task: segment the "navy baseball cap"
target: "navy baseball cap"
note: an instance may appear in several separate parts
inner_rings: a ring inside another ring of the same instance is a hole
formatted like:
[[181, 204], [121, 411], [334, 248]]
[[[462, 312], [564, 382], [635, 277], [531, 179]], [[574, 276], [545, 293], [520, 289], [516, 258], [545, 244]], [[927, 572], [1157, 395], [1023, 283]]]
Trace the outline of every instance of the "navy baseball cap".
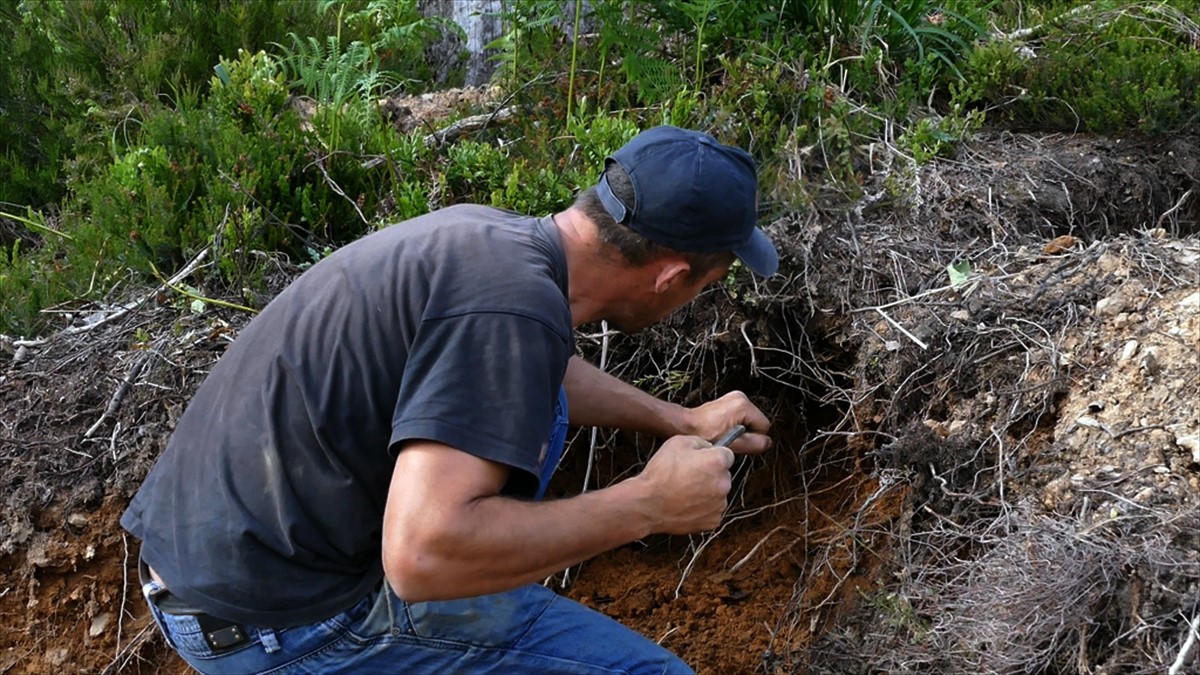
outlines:
[[742, 149], [722, 144], [708, 134], [669, 126], [659, 126], [640, 133], [606, 160], [606, 166], [616, 162], [627, 172], [633, 186], [634, 204], [630, 207], [617, 198], [603, 174], [596, 188], [599, 199], [615, 220], [660, 245], [680, 252], [701, 253], [732, 252], [751, 270], [762, 276], [772, 276], [778, 269], [778, 253], [768, 236], [756, 226], [757, 177], [754, 159]]

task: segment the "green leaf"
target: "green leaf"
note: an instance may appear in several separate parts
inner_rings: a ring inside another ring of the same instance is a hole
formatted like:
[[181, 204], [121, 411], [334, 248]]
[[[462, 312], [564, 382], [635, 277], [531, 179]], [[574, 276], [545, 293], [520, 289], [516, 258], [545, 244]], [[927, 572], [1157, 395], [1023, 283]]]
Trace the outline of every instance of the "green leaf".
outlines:
[[201, 299], [196, 299], [191, 302], [190, 308], [191, 312], [195, 314], [202, 314], [206, 308], [206, 304]]
[[947, 266], [947, 270], [949, 277], [951, 286], [956, 287], [960, 286], [967, 281], [971, 273], [971, 264], [967, 259]]

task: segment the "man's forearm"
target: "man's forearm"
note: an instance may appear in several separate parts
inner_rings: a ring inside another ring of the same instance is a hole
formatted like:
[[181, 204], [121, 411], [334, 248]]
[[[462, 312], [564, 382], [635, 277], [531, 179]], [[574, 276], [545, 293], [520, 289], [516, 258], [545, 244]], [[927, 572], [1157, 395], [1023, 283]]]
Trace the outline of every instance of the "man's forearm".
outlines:
[[[525, 584], [540, 581], [557, 572], [610, 549], [649, 535], [653, 527], [649, 511], [645, 506], [645, 489], [636, 478], [607, 488], [569, 499], [549, 502], [528, 502], [497, 496], [481, 498], [466, 509], [420, 530], [435, 535], [428, 541], [393, 542], [395, 555], [390, 556], [385, 538], [385, 568], [397, 594], [408, 601], [424, 601], [481, 595], [505, 591]], [[413, 550], [425, 551], [418, 561], [404, 555]], [[439, 514], [423, 514], [427, 517], [439, 518]]]
[[573, 357], [569, 363], [564, 381], [569, 401], [570, 423], [579, 426], [593, 426], [651, 433], [659, 436], [692, 433], [688, 420], [686, 408], [657, 398], [602, 371], [579, 357]]

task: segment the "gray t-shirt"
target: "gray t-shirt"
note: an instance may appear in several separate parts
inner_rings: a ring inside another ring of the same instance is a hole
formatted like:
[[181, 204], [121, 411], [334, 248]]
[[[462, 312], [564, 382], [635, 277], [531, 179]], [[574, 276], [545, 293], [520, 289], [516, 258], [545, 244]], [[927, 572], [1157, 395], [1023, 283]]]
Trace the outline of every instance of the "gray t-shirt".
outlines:
[[456, 206], [398, 224], [345, 246], [304, 273], [251, 321], [216, 364], [182, 416], [166, 450], [123, 515], [120, 524], [142, 541], [142, 556], [178, 597], [215, 617], [281, 629], [323, 620], [353, 605], [380, 582], [382, 517], [398, 444], [408, 439], [431, 439], [515, 469], [507, 490], [516, 495], [533, 494], [552, 422], [555, 399], [573, 349], [566, 262], [556, 228], [550, 218], [534, 218], [480, 206]]

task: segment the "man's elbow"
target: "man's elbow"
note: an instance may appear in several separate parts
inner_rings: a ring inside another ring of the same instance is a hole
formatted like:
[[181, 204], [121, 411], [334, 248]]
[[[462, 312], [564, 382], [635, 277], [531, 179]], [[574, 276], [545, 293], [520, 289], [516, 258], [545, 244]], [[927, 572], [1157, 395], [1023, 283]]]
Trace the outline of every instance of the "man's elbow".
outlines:
[[439, 583], [436, 573], [437, 564], [429, 556], [416, 551], [384, 553], [384, 571], [386, 579], [396, 596], [409, 603], [421, 602], [436, 599], [435, 589]]
[[396, 596], [409, 603], [451, 599], [462, 596], [456, 590], [460, 585], [455, 583], [448, 573], [452, 566], [452, 562], [437, 554], [435, 548], [428, 544], [422, 544], [418, 538], [407, 538], [402, 546], [384, 544], [383, 566], [386, 579]]

